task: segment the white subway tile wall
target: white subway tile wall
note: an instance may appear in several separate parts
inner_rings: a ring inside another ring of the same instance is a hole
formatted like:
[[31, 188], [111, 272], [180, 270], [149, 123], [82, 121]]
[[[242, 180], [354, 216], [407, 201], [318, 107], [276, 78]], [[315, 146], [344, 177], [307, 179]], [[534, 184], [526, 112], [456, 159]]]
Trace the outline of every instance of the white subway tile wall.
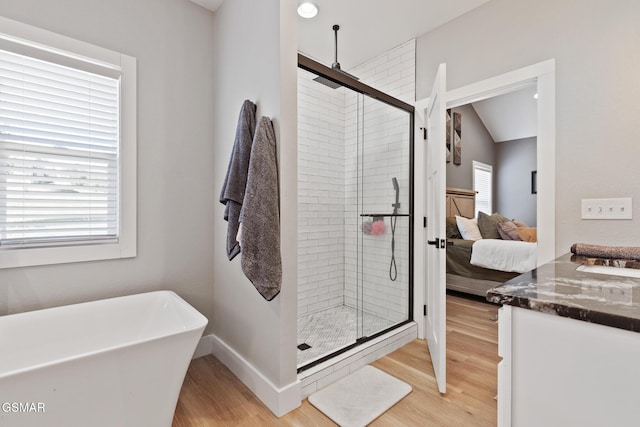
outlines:
[[345, 194], [344, 173], [345, 155], [344, 124], [344, 88], [332, 89], [312, 80], [316, 75], [298, 68], [298, 316], [304, 315], [344, 304], [344, 200]]
[[[361, 228], [363, 222], [372, 218], [360, 217], [360, 213], [392, 213], [395, 194], [391, 179], [396, 176], [400, 189], [400, 213], [409, 213], [409, 121], [407, 113], [377, 101], [341, 88], [331, 89], [312, 80], [316, 76], [299, 68], [298, 77], [298, 169], [299, 223], [298, 316], [342, 305], [350, 306], [387, 319], [390, 326], [408, 317], [408, 217], [398, 217], [395, 234], [395, 256], [398, 274], [396, 282], [389, 279], [389, 268], [391, 260], [391, 226], [389, 216], [384, 219], [385, 232], [380, 235], [363, 235]], [[415, 90], [415, 40], [411, 40], [349, 71], [367, 84], [408, 103], [413, 103]]]

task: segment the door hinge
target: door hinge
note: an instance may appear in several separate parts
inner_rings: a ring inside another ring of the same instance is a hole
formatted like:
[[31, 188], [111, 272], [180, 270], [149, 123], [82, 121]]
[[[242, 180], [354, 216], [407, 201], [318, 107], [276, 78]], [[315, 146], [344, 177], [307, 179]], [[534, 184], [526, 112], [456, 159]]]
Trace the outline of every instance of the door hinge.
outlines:
[[424, 316], [427, 316], [427, 306], [426, 303], [423, 307]]

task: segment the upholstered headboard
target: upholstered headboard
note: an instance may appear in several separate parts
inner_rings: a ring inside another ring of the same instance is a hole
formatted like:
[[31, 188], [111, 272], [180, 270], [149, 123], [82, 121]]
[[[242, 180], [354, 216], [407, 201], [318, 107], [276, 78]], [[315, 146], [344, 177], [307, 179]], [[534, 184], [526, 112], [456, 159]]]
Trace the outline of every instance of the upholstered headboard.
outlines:
[[468, 190], [455, 188], [446, 188], [446, 217], [452, 217], [456, 215], [462, 216], [468, 218], [475, 218], [475, 198], [476, 192], [472, 190]]

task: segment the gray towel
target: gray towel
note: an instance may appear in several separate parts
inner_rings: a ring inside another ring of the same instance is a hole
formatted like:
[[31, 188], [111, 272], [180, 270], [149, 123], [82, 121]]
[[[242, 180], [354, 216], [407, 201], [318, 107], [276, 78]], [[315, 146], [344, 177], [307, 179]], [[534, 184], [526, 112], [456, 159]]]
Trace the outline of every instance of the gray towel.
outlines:
[[580, 243], [576, 243], [571, 246], [571, 252], [578, 256], [628, 260], [635, 260], [640, 261], [640, 247], [609, 246], [605, 245], [600, 245]]
[[225, 205], [224, 219], [228, 221], [227, 240], [226, 244], [228, 259], [232, 260], [241, 250], [236, 238], [239, 225], [239, 217], [244, 197], [252, 145], [256, 124], [255, 111], [257, 106], [249, 100], [245, 100], [241, 109], [237, 125], [233, 148], [227, 172], [220, 196], [219, 201]]
[[240, 217], [242, 227], [241, 238], [241, 264], [243, 272], [256, 288], [261, 295], [268, 301], [272, 300], [280, 291], [282, 273], [280, 243], [279, 192], [275, 134], [271, 120], [267, 117], [261, 117], [258, 122], [252, 146], [245, 196]]

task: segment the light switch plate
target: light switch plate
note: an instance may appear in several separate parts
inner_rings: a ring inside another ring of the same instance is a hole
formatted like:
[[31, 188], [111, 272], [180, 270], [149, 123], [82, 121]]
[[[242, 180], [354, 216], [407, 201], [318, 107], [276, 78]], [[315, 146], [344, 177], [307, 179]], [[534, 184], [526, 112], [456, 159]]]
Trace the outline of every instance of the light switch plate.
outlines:
[[581, 219], [606, 219], [615, 220], [632, 219], [632, 198], [609, 198], [605, 199], [582, 199], [581, 205]]

